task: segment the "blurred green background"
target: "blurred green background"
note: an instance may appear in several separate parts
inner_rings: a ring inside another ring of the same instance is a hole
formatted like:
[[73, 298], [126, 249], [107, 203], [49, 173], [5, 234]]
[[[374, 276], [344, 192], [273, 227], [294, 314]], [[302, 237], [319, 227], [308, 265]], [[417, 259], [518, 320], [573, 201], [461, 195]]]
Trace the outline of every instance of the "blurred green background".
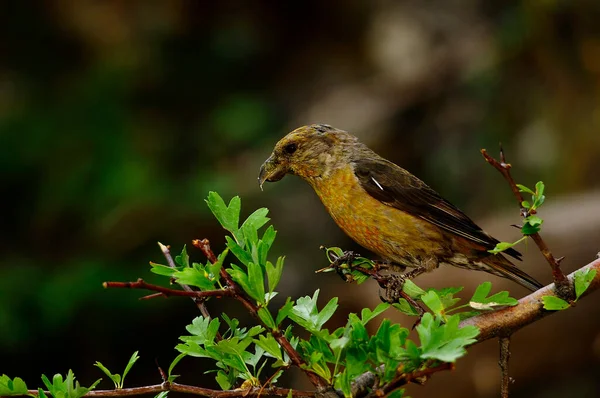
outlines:
[[[494, 152], [502, 141], [518, 182], [531, 186], [543, 179], [548, 193], [545, 235], [570, 272], [593, 259], [600, 246], [600, 4], [596, 1], [341, 1], [149, 1], [5, 0], [0, 3], [0, 165], [2, 205], [0, 251], [0, 373], [23, 377], [31, 387], [38, 387], [41, 373], [49, 375], [71, 369], [85, 385], [102, 375], [92, 364], [98, 360], [118, 372], [135, 349], [142, 357], [130, 375], [130, 386], [160, 382], [155, 362], [166, 368], [176, 354], [172, 348], [198, 310], [184, 299], [137, 301], [142, 292], [101, 289], [105, 280], [160, 280], [148, 273], [148, 261], [162, 261], [156, 242], [170, 243], [175, 251], [196, 238], [210, 238], [216, 250], [223, 248], [223, 232], [209, 215], [203, 200], [211, 189], [227, 198], [241, 194], [245, 214], [260, 206], [268, 206], [279, 235], [273, 254], [287, 254], [287, 269], [279, 291], [294, 297], [322, 288], [322, 300], [339, 294], [343, 310], [352, 311], [378, 302], [377, 287], [369, 283], [355, 289], [330, 276], [312, 274], [326, 263], [319, 244], [357, 249], [335, 226], [307, 185], [292, 176], [260, 193], [256, 180], [258, 169], [278, 139], [300, 125], [320, 122], [353, 132], [376, 151], [419, 176], [503, 241], [517, 237], [518, 214], [509, 190], [498, 173], [484, 163], [478, 150], [485, 147]], [[524, 330], [513, 339], [514, 397], [598, 396], [600, 389], [600, 308], [592, 297], [571, 310]], [[413, 396], [498, 396], [497, 343], [489, 342], [474, 348], [452, 374], [436, 376], [427, 386], [410, 388]], [[421, 279], [423, 286], [474, 285], [492, 276], [442, 269]], [[198, 361], [185, 360], [179, 365], [183, 382], [213, 386], [213, 377], [204, 375]], [[544, 282], [550, 281], [547, 267], [533, 246], [523, 249], [528, 259], [523, 268]], [[245, 316], [237, 304], [215, 299], [210, 311]], [[525, 294], [517, 285], [494, 278], [494, 286]], [[195, 261], [203, 261], [200, 253], [189, 249]]]

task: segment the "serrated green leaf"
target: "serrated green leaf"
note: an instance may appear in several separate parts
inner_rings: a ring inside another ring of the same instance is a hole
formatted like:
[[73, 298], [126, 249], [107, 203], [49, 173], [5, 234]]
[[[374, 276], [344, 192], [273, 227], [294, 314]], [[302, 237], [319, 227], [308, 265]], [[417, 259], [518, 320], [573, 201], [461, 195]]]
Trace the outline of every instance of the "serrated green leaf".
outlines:
[[596, 270], [592, 269], [588, 269], [586, 270], [580, 270], [575, 273], [574, 278], [574, 282], [576, 294], [576, 300], [587, 290], [596, 275]]
[[232, 385], [226, 373], [221, 370], [220, 369], [217, 373], [216, 380], [222, 390], [229, 390], [232, 386]]
[[475, 337], [479, 334], [479, 330], [474, 326], [467, 326], [459, 328], [460, 319], [456, 314], [447, 318], [447, 322], [443, 324], [440, 317], [435, 318], [429, 312], [422, 316], [421, 323], [416, 327], [421, 343], [421, 358], [428, 359], [435, 359], [446, 362], [454, 362], [466, 353], [465, 347], [475, 342]]
[[210, 210], [222, 226], [222, 227], [230, 232], [235, 236], [238, 232], [239, 216], [241, 208], [241, 200], [239, 196], [233, 197], [228, 205], [226, 205], [223, 199], [215, 192], [209, 192], [206, 202]]
[[426, 306], [436, 315], [443, 315], [444, 308], [442, 303], [439, 297], [435, 291], [431, 290], [422, 295], [421, 294], [421, 299]]
[[499, 306], [513, 306], [518, 304], [518, 300], [509, 296], [508, 291], [502, 291], [488, 297], [492, 286], [491, 282], [484, 282], [478, 286], [469, 303], [470, 307], [476, 310], [491, 310]]
[[255, 344], [263, 349], [267, 353], [274, 358], [283, 361], [283, 357], [280, 346], [273, 336], [269, 332], [266, 336], [260, 335], [258, 340], [254, 340]]
[[385, 311], [390, 307], [390, 303], [381, 303], [377, 305], [375, 309], [371, 310], [367, 308], [362, 309], [361, 314], [361, 322], [364, 326], [365, 325], [370, 321]]
[[543, 304], [543, 308], [547, 310], [553, 310], [553, 311], [566, 309], [570, 307], [569, 303], [562, 299], [558, 297], [554, 296], [543, 296], [542, 299]]
[[198, 287], [202, 290], [215, 290], [215, 281], [211, 281], [208, 277], [208, 274], [203, 268], [200, 264], [194, 264], [194, 267], [188, 267], [184, 268], [180, 271], [174, 272], [172, 276], [175, 278], [176, 282], [180, 284]]
[[240, 229], [247, 247], [250, 246], [258, 244], [258, 230], [267, 223], [270, 219], [266, 216], [268, 213], [268, 209], [264, 208], [260, 208], [255, 211], [245, 220]]
[[532, 235], [539, 232], [541, 229], [542, 228], [538, 225], [532, 225], [528, 223], [524, 223], [521, 229], [521, 233], [526, 236], [531, 235]]
[[28, 395], [28, 389], [25, 382], [20, 378], [16, 376], [13, 380], [4, 373], [0, 378], [0, 396], [21, 395]]
[[523, 221], [531, 225], [532, 226], [538, 226], [542, 224], [543, 222], [543, 218], [542, 220], [539, 216], [533, 215], [529, 215], [531, 216], [526, 217]]
[[446, 309], [450, 308], [460, 301], [460, 298], [454, 298], [454, 294], [458, 293], [463, 290], [463, 287], [446, 287], [448, 288], [436, 289], [427, 289], [432, 290], [436, 292], [436, 293], [440, 299], [443, 308]]
[[557, 311], [564, 310], [570, 307], [569, 303], [559, 297], [553, 296], [542, 296], [542, 303], [544, 303], [544, 309], [546, 310], [553, 311]]

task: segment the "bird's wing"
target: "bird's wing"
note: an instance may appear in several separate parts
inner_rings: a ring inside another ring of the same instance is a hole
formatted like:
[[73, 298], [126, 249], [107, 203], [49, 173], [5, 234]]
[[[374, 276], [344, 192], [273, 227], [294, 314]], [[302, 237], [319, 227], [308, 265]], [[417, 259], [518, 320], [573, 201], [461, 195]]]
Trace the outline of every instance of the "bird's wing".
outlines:
[[[493, 249], [498, 241], [486, 233], [461, 211], [416, 177], [393, 163], [381, 158], [361, 159], [353, 161], [355, 174], [361, 186], [369, 195], [385, 204], [425, 220], [445, 230], [453, 233], [489, 249]], [[505, 253], [517, 259], [521, 260], [521, 254], [512, 248], [505, 251]]]

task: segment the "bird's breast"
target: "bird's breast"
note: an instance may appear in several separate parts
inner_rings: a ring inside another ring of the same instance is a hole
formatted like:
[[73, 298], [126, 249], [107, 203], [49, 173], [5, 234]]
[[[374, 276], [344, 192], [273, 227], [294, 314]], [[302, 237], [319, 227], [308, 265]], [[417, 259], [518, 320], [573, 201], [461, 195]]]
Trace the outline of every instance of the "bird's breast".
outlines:
[[309, 181], [332, 217], [341, 229], [356, 242], [362, 246], [388, 260], [410, 266], [416, 265], [433, 254], [442, 251], [441, 243], [443, 239], [442, 235], [438, 228], [427, 222], [400, 210], [387, 205], [369, 195], [360, 185], [350, 165], [333, 171], [328, 177]]

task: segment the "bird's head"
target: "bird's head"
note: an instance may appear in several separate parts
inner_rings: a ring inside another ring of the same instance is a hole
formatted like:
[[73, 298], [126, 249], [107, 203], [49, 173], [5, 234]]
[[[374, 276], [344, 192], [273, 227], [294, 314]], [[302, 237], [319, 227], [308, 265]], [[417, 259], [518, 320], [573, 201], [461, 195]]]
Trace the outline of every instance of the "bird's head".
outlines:
[[342, 164], [345, 156], [350, 152], [347, 148], [358, 143], [357, 138], [346, 132], [323, 124], [316, 124], [301, 127], [289, 133], [277, 143], [270, 157], [265, 161], [261, 167], [258, 179], [261, 189], [265, 181], [272, 182], [279, 181], [287, 174], [294, 174], [306, 180], [328, 176], [335, 168]]

